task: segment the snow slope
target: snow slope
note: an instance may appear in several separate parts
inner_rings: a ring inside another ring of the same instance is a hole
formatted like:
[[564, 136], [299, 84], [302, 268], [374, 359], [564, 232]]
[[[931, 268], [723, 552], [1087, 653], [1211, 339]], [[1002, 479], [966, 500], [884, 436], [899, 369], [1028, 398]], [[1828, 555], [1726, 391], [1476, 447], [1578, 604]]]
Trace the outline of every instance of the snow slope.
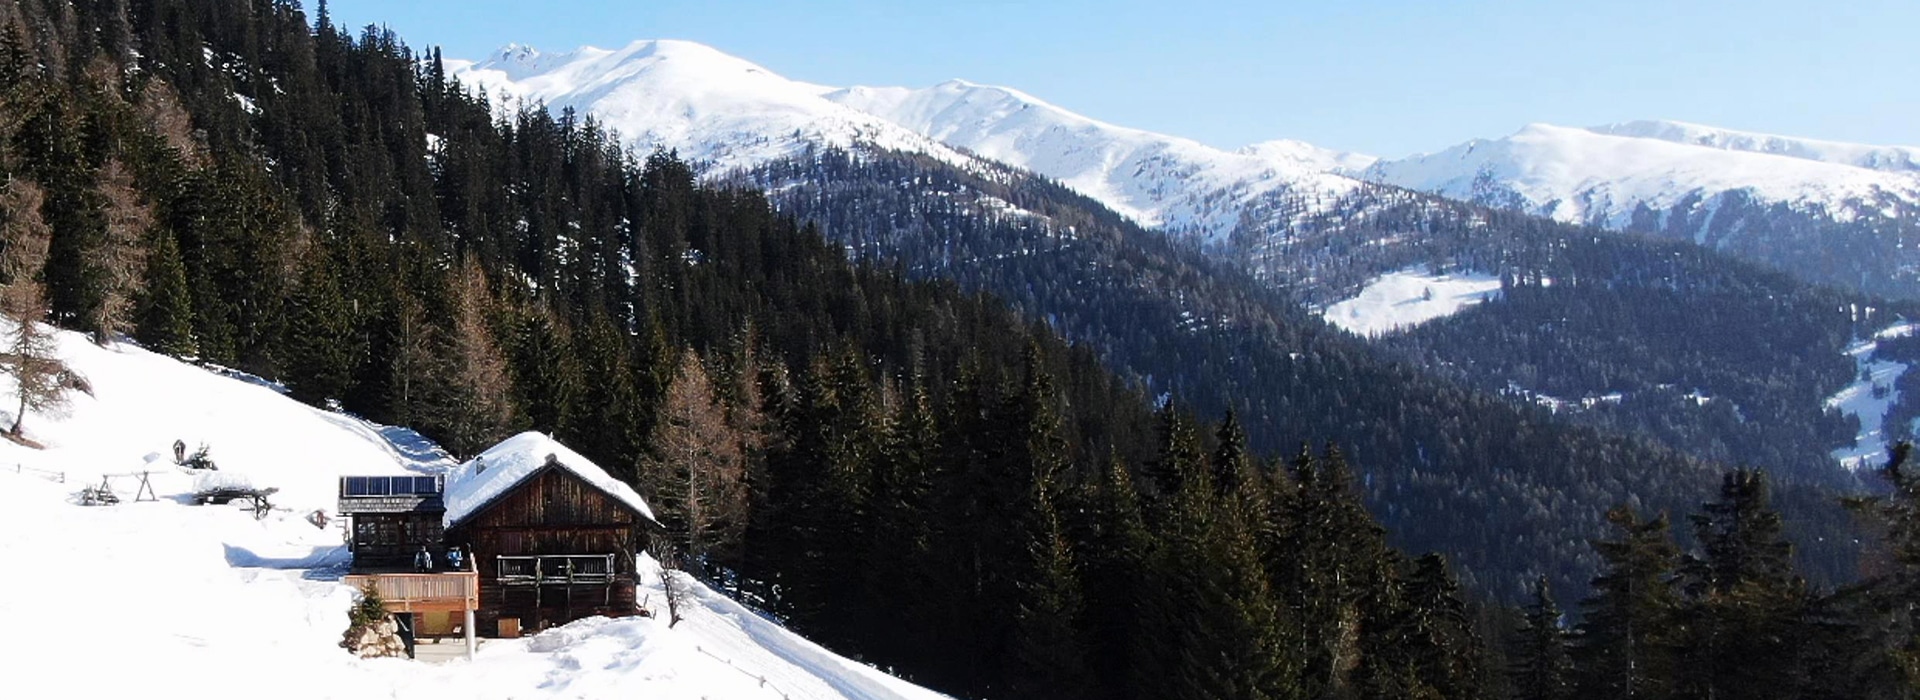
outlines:
[[1415, 267], [1381, 276], [1369, 283], [1354, 296], [1328, 306], [1322, 316], [1330, 323], [1356, 335], [1370, 337], [1382, 335], [1452, 315], [1468, 307], [1498, 296], [1502, 281], [1496, 276], [1469, 272], [1436, 274], [1423, 267]]
[[1328, 202], [1360, 187], [1360, 181], [1329, 171], [1364, 168], [1372, 158], [1322, 149], [1296, 141], [1273, 141], [1229, 153], [1185, 139], [1111, 125], [1072, 113], [1015, 90], [954, 80], [924, 89], [823, 86], [786, 79], [762, 67], [694, 42], [662, 40], [636, 42], [616, 51], [589, 47], [554, 55], [512, 45], [481, 61], [446, 61], [450, 74], [508, 107], [543, 103], [554, 112], [569, 107], [594, 117], [643, 151], [666, 147], [722, 173], [801, 153], [809, 146], [866, 147], [923, 153], [963, 167], [976, 163], [976, 154], [1053, 178], [1134, 220], [1218, 240], [1239, 222], [1242, 208], [1261, 196], [1283, 191], [1303, 201]]
[[1865, 214], [1896, 216], [1887, 210], [1886, 197], [1910, 207], [1920, 204], [1920, 172], [1911, 167], [1915, 149], [1863, 146], [1734, 132], [1672, 122], [1631, 122], [1589, 129], [1533, 124], [1506, 138], [1473, 140], [1439, 152], [1371, 164], [1362, 175], [1368, 179], [1453, 198], [1518, 209], [1568, 222], [1627, 229], [1640, 207], [1663, 211], [1699, 200], [1704, 207], [1723, 194], [1740, 192], [1763, 204], [1781, 204], [1844, 222]]
[[1660, 120], [1638, 120], [1590, 128], [1596, 133], [1619, 136], [1655, 139], [1719, 149], [1778, 155], [1884, 171], [1920, 171], [1920, 147], [1874, 146], [1731, 130], [1683, 122]]
[[953, 80], [923, 89], [854, 87], [827, 93], [828, 99], [883, 118], [945, 143], [1052, 178], [1143, 224], [1199, 233], [1209, 241], [1225, 235], [1238, 220], [1242, 206], [1256, 196], [1280, 190], [1293, 191], [1310, 198], [1330, 199], [1351, 193], [1359, 182], [1329, 171], [1344, 167], [1364, 167], [1371, 159], [1291, 141], [1268, 142], [1230, 153], [1191, 140], [1113, 125], [1076, 114], [1014, 89]]
[[[337, 582], [347, 555], [338, 524], [318, 529], [301, 517], [309, 508], [332, 508], [338, 475], [444, 471], [452, 465], [443, 453], [409, 430], [379, 427], [303, 406], [254, 381], [225, 377], [134, 348], [102, 349], [62, 332], [60, 353], [93, 384], [94, 397], [78, 396], [65, 416], [29, 415], [28, 433], [48, 446], [38, 451], [0, 440], [0, 498], [0, 613], [9, 630], [0, 647], [11, 697], [369, 698], [579, 698], [594, 697], [927, 700], [942, 697], [832, 654], [695, 583], [684, 621], [671, 629], [655, 619], [585, 620], [529, 638], [486, 642], [476, 659], [438, 666], [401, 660], [357, 660], [337, 647], [354, 593]], [[222, 472], [245, 473], [255, 484], [282, 487], [281, 509], [261, 521], [239, 508], [187, 505], [193, 479], [167, 462], [149, 466], [146, 454], [167, 451], [176, 437], [207, 441]], [[88, 507], [75, 504], [73, 492], [107, 474], [149, 469], [159, 500], [136, 503], [132, 478], [113, 478], [121, 505]], [[642, 601], [657, 609], [663, 599], [657, 567], [644, 557]], [[14, 387], [0, 379], [0, 404], [10, 405]]]
[[1908, 364], [1876, 357], [1878, 341], [1909, 336], [1916, 331], [1916, 325], [1902, 322], [1876, 332], [1873, 338], [1855, 341], [1845, 351], [1855, 362], [1857, 379], [1826, 400], [1825, 407], [1859, 419], [1860, 429], [1852, 445], [1832, 450], [1831, 455], [1842, 467], [1852, 470], [1878, 466], [1885, 461], [1888, 442], [1885, 420], [1889, 411], [1901, 398], [1896, 385], [1899, 379], [1909, 368]]
[[615, 50], [587, 47], [552, 55], [524, 46], [510, 46], [479, 62], [446, 60], [449, 74], [495, 98], [503, 108], [544, 103], [555, 114], [567, 107], [592, 116], [644, 153], [656, 148], [677, 149], [682, 157], [723, 171], [752, 166], [800, 153], [809, 145], [866, 146], [927, 153], [959, 165], [969, 159], [927, 138], [875, 117], [821, 98], [828, 88], [790, 80], [752, 63], [693, 42], [649, 39]]

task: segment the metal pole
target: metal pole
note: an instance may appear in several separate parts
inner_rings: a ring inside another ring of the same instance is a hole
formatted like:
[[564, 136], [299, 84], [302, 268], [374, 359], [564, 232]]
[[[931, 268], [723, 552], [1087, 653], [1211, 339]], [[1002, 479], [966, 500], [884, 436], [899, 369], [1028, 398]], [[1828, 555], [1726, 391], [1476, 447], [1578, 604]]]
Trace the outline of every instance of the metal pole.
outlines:
[[464, 612], [464, 627], [467, 659], [471, 661], [476, 653], [477, 643], [475, 629], [475, 612], [471, 607], [467, 607]]

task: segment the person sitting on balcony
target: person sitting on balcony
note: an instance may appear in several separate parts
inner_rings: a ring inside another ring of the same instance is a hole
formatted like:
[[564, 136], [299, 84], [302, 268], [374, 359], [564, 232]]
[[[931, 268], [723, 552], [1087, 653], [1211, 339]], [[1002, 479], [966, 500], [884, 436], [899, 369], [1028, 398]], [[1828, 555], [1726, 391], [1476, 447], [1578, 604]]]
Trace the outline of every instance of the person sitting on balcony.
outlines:
[[433, 570], [433, 557], [424, 544], [414, 556], [414, 564], [417, 570], [423, 572], [429, 572]]
[[448, 551], [447, 557], [450, 568], [457, 571], [464, 569], [464, 555], [460, 547], [456, 546]]

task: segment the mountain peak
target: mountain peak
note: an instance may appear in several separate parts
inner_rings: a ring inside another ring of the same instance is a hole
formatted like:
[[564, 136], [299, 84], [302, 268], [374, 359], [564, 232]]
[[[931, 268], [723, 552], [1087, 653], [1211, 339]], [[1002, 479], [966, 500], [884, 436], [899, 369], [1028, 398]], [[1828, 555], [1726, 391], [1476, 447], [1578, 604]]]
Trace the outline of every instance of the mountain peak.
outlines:
[[831, 145], [845, 148], [863, 145], [929, 153], [949, 161], [961, 156], [909, 130], [822, 98], [834, 88], [789, 79], [749, 61], [698, 42], [670, 39], [638, 40], [614, 50], [586, 46], [564, 54], [544, 54], [511, 46], [487, 61], [452, 70], [461, 81], [502, 95], [502, 108], [538, 103], [592, 114], [638, 149], [671, 148], [697, 163], [723, 171], [753, 165], [797, 153], [809, 145]]

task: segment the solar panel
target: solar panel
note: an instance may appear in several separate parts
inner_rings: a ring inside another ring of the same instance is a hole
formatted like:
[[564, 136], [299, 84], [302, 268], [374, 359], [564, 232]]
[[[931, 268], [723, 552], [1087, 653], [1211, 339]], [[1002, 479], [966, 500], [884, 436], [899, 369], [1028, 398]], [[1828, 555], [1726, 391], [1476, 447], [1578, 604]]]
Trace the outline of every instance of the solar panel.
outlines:
[[440, 494], [442, 490], [441, 478], [434, 476], [343, 476], [343, 495], [349, 497], [372, 497], [394, 495], [420, 495], [427, 496]]

